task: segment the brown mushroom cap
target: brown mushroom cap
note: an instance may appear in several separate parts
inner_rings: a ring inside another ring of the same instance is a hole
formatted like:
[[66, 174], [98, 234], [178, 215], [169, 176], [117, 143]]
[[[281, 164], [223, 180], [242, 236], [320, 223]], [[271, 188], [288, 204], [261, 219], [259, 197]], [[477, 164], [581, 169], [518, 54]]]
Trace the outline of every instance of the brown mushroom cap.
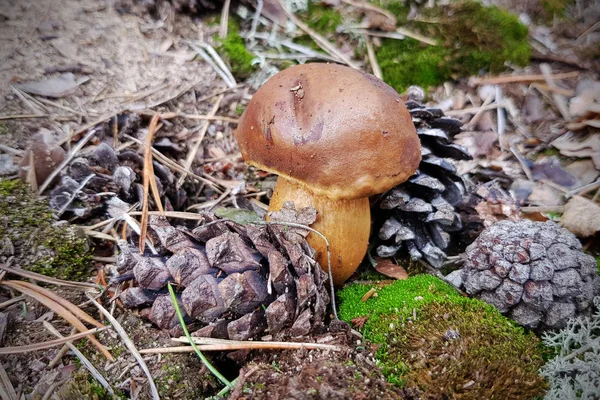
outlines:
[[420, 142], [410, 116], [399, 95], [389, 86], [374, 76], [341, 65], [313, 63], [291, 67], [273, 76], [256, 92], [242, 116], [236, 132], [236, 137], [242, 154], [247, 163], [279, 175], [304, 186], [314, 193], [334, 200], [360, 198], [383, 192], [409, 178], [416, 170], [421, 159]]

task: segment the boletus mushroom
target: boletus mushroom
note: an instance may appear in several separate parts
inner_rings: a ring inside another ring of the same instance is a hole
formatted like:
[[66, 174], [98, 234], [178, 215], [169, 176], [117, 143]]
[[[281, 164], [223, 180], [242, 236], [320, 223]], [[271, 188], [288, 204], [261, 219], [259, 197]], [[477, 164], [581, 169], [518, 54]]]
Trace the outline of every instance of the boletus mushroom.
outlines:
[[[420, 142], [410, 116], [397, 92], [376, 77], [351, 68], [338, 65], [313, 63], [291, 67], [270, 78], [253, 96], [241, 118], [235, 134], [243, 157], [247, 163], [260, 169], [279, 175], [270, 205], [269, 211], [279, 211], [285, 201], [294, 201], [296, 208], [311, 206], [317, 210], [317, 221], [311, 226], [325, 235], [330, 242], [332, 275], [335, 285], [343, 283], [356, 269], [366, 254], [370, 230], [370, 211], [369, 196], [382, 193], [407, 180], [416, 170], [421, 159]], [[307, 239], [317, 253], [317, 260], [326, 271], [327, 255], [325, 242], [312, 232]]]

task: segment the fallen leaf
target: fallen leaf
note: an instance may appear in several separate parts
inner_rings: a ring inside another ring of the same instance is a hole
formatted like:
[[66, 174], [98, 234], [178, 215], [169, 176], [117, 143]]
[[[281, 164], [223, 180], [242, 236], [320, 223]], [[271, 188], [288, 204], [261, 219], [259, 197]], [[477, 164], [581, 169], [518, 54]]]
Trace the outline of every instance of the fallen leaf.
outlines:
[[358, 317], [351, 319], [351, 323], [355, 329], [361, 330], [366, 322], [368, 320], [369, 316], [359, 316], [361, 317]]
[[548, 206], [559, 206], [565, 204], [562, 197], [563, 193], [556, 189], [546, 184], [540, 182], [536, 182], [532, 188], [532, 192], [528, 198], [528, 202], [533, 205]]
[[600, 169], [600, 134], [594, 133], [582, 138], [581, 136], [573, 133], [568, 133], [558, 138], [551, 143], [554, 147], [558, 149], [562, 155], [570, 157], [577, 157], [582, 158], [591, 157], [597, 170]]
[[369, 298], [373, 297], [377, 297], [377, 293], [375, 288], [371, 288], [370, 290], [365, 293], [361, 299], [362, 302], [366, 302]]
[[595, 181], [600, 175], [600, 171], [595, 169], [593, 161], [589, 159], [575, 161], [564, 167], [564, 170], [574, 176], [577, 180], [575, 187], [580, 187], [586, 185]]
[[537, 160], [536, 161], [532, 169], [533, 177], [534, 181], [539, 181], [543, 179], [546, 179], [566, 188], [573, 188], [577, 183], [577, 179], [572, 175], [563, 169], [561, 163], [557, 157], [544, 157]]
[[32, 94], [55, 98], [65, 97], [71, 94], [76, 90], [78, 86], [88, 81], [90, 78], [86, 77], [75, 79], [75, 76], [69, 72], [43, 81], [32, 81], [19, 84], [14, 84], [15, 87], [27, 93]]
[[376, 263], [375, 269], [380, 273], [386, 276], [400, 280], [405, 280], [409, 277], [406, 271], [403, 267], [396, 264], [392, 261], [388, 259], [384, 259], [375, 257]]
[[600, 230], [600, 205], [581, 196], [575, 196], [565, 204], [565, 211], [560, 221], [561, 225], [578, 236], [583, 237], [591, 236]]

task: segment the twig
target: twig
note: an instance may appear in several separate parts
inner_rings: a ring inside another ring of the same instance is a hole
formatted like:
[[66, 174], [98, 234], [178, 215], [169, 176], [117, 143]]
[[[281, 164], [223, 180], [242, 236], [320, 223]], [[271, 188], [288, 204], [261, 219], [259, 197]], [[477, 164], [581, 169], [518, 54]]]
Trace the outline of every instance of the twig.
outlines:
[[[59, 351], [53, 359], [48, 365], [47, 368], [50, 370], [54, 368], [59, 363], [69, 350], [69, 347], [66, 343]], [[72, 335], [76, 333], [77, 332], [76, 328], [72, 328], [71, 331], [70, 335]]]
[[[193, 162], [200, 147], [206, 133], [210, 124], [206, 121], [203, 125], [200, 131], [192, 149], [188, 153], [184, 167], [187, 171], [190, 169]], [[217, 99], [211, 110], [208, 115], [210, 116], [214, 116], [218, 110], [223, 99], [225, 95], [221, 94]], [[179, 179], [176, 185], [179, 189], [185, 180], [187, 173], [183, 173]]]
[[42, 194], [47, 187], [70, 162], [73, 158], [94, 135], [97, 132], [94, 130], [90, 130], [84, 138], [80, 140], [65, 159], [46, 179], [40, 187], [37, 194]]
[[16, 296], [8, 300], [1, 303], [0, 304], [0, 310], [2, 310], [14, 304], [25, 300], [25, 296], [23, 295], [18, 295], [20, 296]]
[[409, 37], [429, 45], [436, 46], [439, 44], [435, 40], [422, 35], [415, 32], [410, 31], [404, 28], [398, 28], [393, 32], [383, 32], [372, 30], [370, 30], [363, 26], [359, 26], [352, 29], [357, 31], [366, 33], [367, 35], [372, 36], [388, 38], [400, 40], [404, 39], [404, 37]]
[[95, 328], [62, 338], [63, 339], [56, 339], [39, 343], [27, 345], [10, 347], [0, 347], [0, 355], [14, 354], [29, 353], [35, 351], [42, 350], [54, 347], [60, 345], [62, 345], [67, 342], [85, 338], [88, 336], [104, 331], [111, 327], [106, 326], [102, 328]]
[[[248, 341], [242, 341], [208, 338], [200, 338], [192, 337], [193, 342], [202, 350], [213, 351], [223, 351], [243, 349], [307, 349], [311, 350], [313, 349], [337, 351], [343, 351], [339, 346], [317, 343], [291, 342]], [[178, 338], [172, 338], [172, 341], [189, 344], [191, 342], [187, 337], [183, 336]], [[139, 352], [143, 352], [151, 349], [142, 350]]]
[[375, 76], [380, 79], [383, 79], [382, 71], [381, 70], [376, 57], [375, 52], [373, 48], [373, 45], [370, 39], [367, 35], [364, 35], [368, 56], [373, 74]]
[[584, 195], [600, 187], [600, 178], [595, 181], [590, 183], [574, 189], [570, 191], [565, 194], [565, 198], [569, 199], [570, 198], [576, 195]]
[[564, 213], [565, 206], [527, 206], [519, 208], [521, 209], [519, 210], [524, 213], [525, 213]]
[[20, 269], [15, 269], [7, 266], [3, 264], [0, 264], [0, 269], [12, 274], [18, 275], [25, 278], [47, 283], [59, 286], [65, 286], [75, 288], [82, 290], [87, 290], [94, 289], [98, 292], [99, 286], [95, 284], [84, 282], [78, 282], [68, 281], [50, 277], [40, 274]]
[[20, 119], [39, 118], [49, 117], [49, 115], [45, 114], [16, 114], [12, 115], [0, 115], [0, 120]]
[[167, 119], [167, 120], [172, 118], [179, 117], [192, 120], [213, 121], [219, 121], [235, 123], [237, 124], [239, 122], [239, 118], [234, 118], [226, 116], [219, 116], [190, 114], [172, 113], [167, 113], [162, 116], [162, 119]]
[[100, 304], [96, 301], [93, 298], [87, 291], [86, 294], [90, 300], [98, 309], [110, 322], [121, 338], [126, 346], [135, 358], [143, 371], [147, 377], [153, 400], [159, 400], [160, 398], [158, 391], [151, 374], [145, 362], [139, 353], [134, 344], [118, 321]]
[[24, 152], [24, 151], [16, 149], [13, 148], [3, 144], [0, 144], [0, 151], [4, 151], [4, 152], [12, 154], [18, 156], [22, 156]]
[[[491, 96], [486, 97], [482, 106], [474, 108], [477, 110], [477, 111], [467, 124], [465, 124], [465, 130], [473, 129], [483, 114], [488, 108], [489, 104], [493, 101], [494, 96], [489, 95]], [[499, 107], [498, 103], [495, 103], [493, 108], [490, 109], [495, 109]], [[463, 111], [465, 110], [461, 110], [459, 111]], [[449, 115], [448, 113], [445, 114]]]
[[293, 13], [288, 10], [283, 0], [276, 0], [277, 2], [290, 20], [303, 31], [307, 33], [314, 41], [318, 46], [331, 55], [335, 56], [340, 61], [355, 69], [359, 69], [359, 66], [350, 59], [342, 52], [329, 42], [327, 39], [316, 32], [303, 22], [298, 19]]
[[526, 160], [524, 158], [520, 153], [514, 144], [511, 144], [509, 148], [519, 163], [526, 176], [527, 176], [528, 180], [533, 181], [533, 176], [531, 170], [527, 164]]
[[415, 32], [413, 32], [401, 27], [400, 27], [396, 29], [396, 32], [408, 37], [433, 46], [437, 46], [439, 44], [435, 40]]
[[49, 398], [54, 396], [56, 389], [62, 385], [67, 381], [63, 379], [64, 380], [58, 380], [53, 383], [53, 384], [49, 386], [44, 395], [42, 396], [40, 400], [47, 400], [51, 399]]
[[246, 39], [250, 40], [254, 39], [262, 11], [263, 10], [264, 2], [263, 0], [257, 0], [257, 4], [252, 19], [251, 27], [248, 35], [247, 35]]
[[539, 81], [555, 80], [559, 80], [573, 78], [577, 78], [581, 74], [577, 71], [572, 72], [553, 74], [546, 75], [542, 74], [522, 75], [507, 75], [488, 78], [480, 78], [474, 77], [470, 78], [468, 83], [473, 86], [482, 85], [490, 85], [512, 83], [527, 83]]
[[[115, 395], [114, 391], [108, 382], [94, 366], [70, 341], [65, 343], [74, 354], [88, 370], [93, 377], [101, 384], [110, 395]], [[53, 325], [46, 321], [43, 321], [43, 324], [46, 329], [59, 338], [64, 338], [60, 333]]]
[[[552, 96], [556, 106], [563, 117], [567, 121], [571, 120], [571, 116], [567, 104], [566, 99], [561, 95], [553, 91]], [[539, 65], [548, 86], [553, 87], [551, 88], [557, 87], [552, 78], [552, 70], [549, 64], [543, 63]]]
[[222, 9], [220, 22], [219, 37], [224, 38], [227, 36], [228, 28], [229, 11], [231, 2], [231, 0], [225, 0], [224, 4]]

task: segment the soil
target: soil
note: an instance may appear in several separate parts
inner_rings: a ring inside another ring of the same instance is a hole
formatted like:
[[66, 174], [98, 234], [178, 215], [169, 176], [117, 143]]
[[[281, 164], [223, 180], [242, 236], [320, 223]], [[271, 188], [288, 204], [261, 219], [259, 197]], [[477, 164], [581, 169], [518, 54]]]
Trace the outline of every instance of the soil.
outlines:
[[[0, 61], [0, 115], [37, 113], [59, 115], [59, 120], [35, 119], [11, 120], [6, 123], [9, 129], [2, 139], [3, 144], [23, 149], [26, 145], [28, 137], [42, 126], [64, 135], [86, 123], [128, 109], [148, 109], [192, 88], [200, 97], [215, 89], [215, 74], [206, 63], [194, 61], [195, 53], [181, 41], [203, 39], [207, 27], [185, 15], [171, 15], [169, 23], [154, 20], [147, 14], [143, 17], [131, 14], [119, 14], [112, 1], [78, 0], [50, 0], [41, 2], [33, 0], [0, 0]], [[10, 87], [15, 83], [44, 80], [60, 74], [55, 70], [72, 71], [76, 78], [90, 78], [70, 95], [59, 99], [49, 99], [54, 105], [37, 103], [37, 109], [20, 99]]]

